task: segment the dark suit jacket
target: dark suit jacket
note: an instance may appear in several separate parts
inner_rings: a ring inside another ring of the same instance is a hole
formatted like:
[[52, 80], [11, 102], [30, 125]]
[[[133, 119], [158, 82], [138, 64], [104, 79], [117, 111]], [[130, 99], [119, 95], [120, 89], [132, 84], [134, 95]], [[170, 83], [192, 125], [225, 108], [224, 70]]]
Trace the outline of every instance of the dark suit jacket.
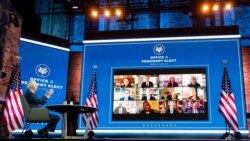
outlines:
[[[147, 97], [148, 96], [143, 96], [141, 100], [148, 100]], [[151, 95], [149, 100], [156, 100], [155, 97], [152, 96]]]
[[149, 81], [149, 86], [146, 85], [146, 82], [143, 82], [141, 85], [142, 88], [146, 88], [153, 87], [153, 82]]
[[176, 82], [173, 83], [173, 85], [170, 81], [168, 84], [168, 87], [178, 87], [178, 83]]
[[[32, 92], [28, 89], [24, 94], [25, 97], [27, 101], [32, 108], [41, 108], [42, 105], [46, 103], [48, 99], [45, 95], [40, 98], [38, 98], [36, 94]], [[49, 114], [49, 116], [51, 120], [42, 130], [41, 128], [42, 132], [46, 132], [46, 130], [54, 132], [57, 124], [60, 119], [61, 118], [57, 115], [51, 114]]]
[[[134, 101], [134, 98], [128, 97], [128, 101]], [[125, 97], [121, 97], [120, 100], [120, 101], [124, 101], [125, 99]]]
[[30, 104], [31, 108], [41, 108], [41, 106], [47, 102], [48, 98], [45, 96], [44, 96], [40, 98], [38, 98], [36, 94], [35, 94], [31, 91], [28, 89], [24, 94], [25, 97], [28, 103]]

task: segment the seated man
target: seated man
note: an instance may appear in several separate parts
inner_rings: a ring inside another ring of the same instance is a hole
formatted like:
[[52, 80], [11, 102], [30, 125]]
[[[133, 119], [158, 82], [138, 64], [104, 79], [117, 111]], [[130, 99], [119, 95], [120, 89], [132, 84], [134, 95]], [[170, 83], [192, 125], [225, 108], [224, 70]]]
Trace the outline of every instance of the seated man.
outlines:
[[[27, 85], [27, 90], [24, 94], [25, 97], [31, 108], [41, 108], [41, 105], [45, 104], [46, 102], [51, 96], [53, 92], [53, 90], [50, 90], [46, 92], [45, 96], [44, 96], [40, 98], [37, 97], [36, 92], [38, 88], [36, 81], [30, 80]], [[48, 125], [41, 129], [37, 131], [40, 137], [43, 138], [48, 138], [48, 131], [54, 131], [58, 122], [60, 118], [59, 116], [51, 114], [49, 114], [51, 120], [48, 124]]]

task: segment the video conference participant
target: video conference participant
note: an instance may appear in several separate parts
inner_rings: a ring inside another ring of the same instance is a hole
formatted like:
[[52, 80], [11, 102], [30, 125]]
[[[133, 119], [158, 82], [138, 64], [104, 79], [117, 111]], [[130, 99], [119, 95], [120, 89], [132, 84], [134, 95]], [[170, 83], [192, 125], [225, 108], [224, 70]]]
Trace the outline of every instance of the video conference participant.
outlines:
[[178, 83], [175, 81], [175, 77], [171, 76], [169, 79], [169, 82], [167, 86], [170, 87], [178, 87]]
[[124, 78], [123, 81], [123, 85], [122, 83], [121, 87], [132, 87], [132, 85], [129, 80], [128, 78]]
[[151, 106], [149, 102], [148, 101], [144, 101], [143, 104], [143, 108], [140, 112], [140, 114], [154, 114], [155, 112], [152, 108], [151, 110]]
[[147, 75], [144, 77], [145, 81], [141, 84], [141, 88], [148, 88], [153, 87], [153, 82], [149, 81], [150, 77], [150, 75]]
[[126, 107], [124, 107], [122, 102], [119, 102], [119, 105], [115, 108], [114, 113], [115, 114], [128, 114], [127, 109], [126, 111]]
[[168, 106], [169, 104], [169, 108], [166, 110], [166, 114], [177, 114], [178, 112], [176, 108], [175, 109], [175, 105], [174, 101], [169, 101]]
[[159, 99], [164, 100], [172, 100], [172, 96], [170, 92], [168, 91], [163, 91], [162, 94], [161, 98]]
[[[27, 85], [27, 90], [24, 94], [25, 97], [27, 101], [31, 107], [32, 108], [41, 108], [41, 105], [45, 104], [50, 97], [52, 96], [53, 92], [53, 90], [50, 90], [45, 93], [45, 95], [40, 98], [38, 98], [36, 94], [38, 87], [36, 81], [32, 80], [30, 80]], [[40, 137], [43, 138], [48, 138], [48, 131], [54, 132], [57, 124], [60, 119], [60, 117], [56, 115], [52, 114], [49, 114], [49, 116], [51, 120], [44, 128], [40, 129], [37, 131]]]
[[188, 98], [191, 100], [199, 100], [200, 99], [198, 95], [197, 94], [195, 89], [191, 89], [191, 96]]
[[124, 92], [124, 96], [120, 98], [120, 101], [134, 101], [134, 99], [135, 98], [131, 97], [131, 93], [129, 89], [125, 89]]
[[191, 76], [191, 80], [189, 84], [187, 85], [190, 87], [196, 87], [196, 88], [201, 86], [197, 81], [196, 77], [195, 76]]
[[150, 88], [146, 88], [145, 91], [145, 96], [143, 96], [141, 100], [156, 100], [156, 99], [153, 95], [152, 89]]
[[194, 113], [192, 114], [204, 113], [204, 110], [199, 108], [199, 104], [196, 100], [192, 105], [192, 108], [187, 111], [187, 113]]

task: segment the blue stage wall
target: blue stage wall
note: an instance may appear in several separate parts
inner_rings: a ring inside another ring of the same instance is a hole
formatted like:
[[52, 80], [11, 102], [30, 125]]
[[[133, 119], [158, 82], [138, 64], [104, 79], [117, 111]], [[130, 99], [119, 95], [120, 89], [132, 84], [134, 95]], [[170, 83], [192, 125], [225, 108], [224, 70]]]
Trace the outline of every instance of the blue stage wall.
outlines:
[[[67, 80], [68, 70], [68, 66], [69, 50], [64, 47], [48, 44], [32, 40], [21, 38], [20, 43], [20, 55], [22, 59], [20, 60], [22, 86], [23, 94], [27, 89], [27, 85], [26, 85], [29, 80], [35, 80], [38, 84], [38, 89], [37, 93], [38, 97], [44, 96], [45, 92], [50, 89], [54, 89], [54, 92], [51, 98], [47, 102], [47, 103], [41, 106], [45, 108], [47, 105], [56, 104], [62, 104], [66, 99]], [[37, 124], [32, 124], [29, 128], [33, 130], [38, 129], [44, 126], [40, 124], [36, 125]], [[61, 130], [61, 119], [57, 126], [56, 130]], [[61, 117], [61, 114], [51, 111], [51, 113], [56, 114]]]
[[[97, 92], [98, 102], [99, 126], [94, 130], [99, 131], [107, 131], [116, 132], [134, 130], [132, 131], [143, 130], [141, 132], [149, 130], [180, 131], [184, 133], [190, 131], [196, 132], [201, 131], [225, 131], [226, 128], [224, 119], [218, 111], [218, 107], [220, 96], [222, 77], [224, 67], [223, 60], [227, 60], [227, 66], [233, 92], [235, 97], [238, 116], [239, 130], [247, 132], [246, 112], [242, 68], [241, 51], [239, 43], [240, 35], [233, 35], [223, 36], [219, 36], [168, 38], [125, 39], [107, 40], [90, 40], [84, 41], [83, 62], [81, 96], [81, 104], [84, 106], [89, 89], [94, 65], [98, 65], [97, 72]], [[206, 82], [207, 118], [208, 119], [202, 120], [131, 120], [113, 120], [114, 88], [114, 71], [118, 69], [130, 69], [134, 70], [143, 69], [172, 69], [184, 68], [205, 68]], [[156, 46], [160, 46], [165, 49], [156, 51]], [[84, 128], [84, 124], [80, 119], [79, 127]]]

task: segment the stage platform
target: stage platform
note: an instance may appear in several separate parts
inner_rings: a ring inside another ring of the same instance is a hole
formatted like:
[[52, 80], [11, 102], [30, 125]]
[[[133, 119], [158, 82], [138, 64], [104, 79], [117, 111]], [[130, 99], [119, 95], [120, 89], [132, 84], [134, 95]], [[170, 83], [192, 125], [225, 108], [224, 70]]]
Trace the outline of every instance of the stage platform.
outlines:
[[[248, 134], [243, 133], [240, 137], [236, 137], [232, 134], [231, 137], [226, 138], [224, 133], [214, 133], [210, 134], [206, 133], [201, 133], [197, 132], [197, 134], [193, 133], [192, 134], [188, 133], [168, 133], [164, 134], [158, 133], [143, 133], [135, 132], [131, 134], [132, 133], [116, 133], [118, 132], [108, 133], [101, 132], [96, 131], [95, 135], [92, 138], [90, 137], [86, 139], [83, 138], [84, 135], [82, 130], [79, 130], [76, 137], [72, 136], [68, 136], [71, 138], [63, 139], [61, 135], [61, 131], [56, 131], [52, 133], [50, 133], [49, 139], [58, 140], [204, 140], [249, 140]], [[0, 138], [2, 140], [46, 140], [40, 138], [37, 133], [36, 130], [32, 130], [33, 134], [34, 135], [30, 138], [25, 137], [20, 135], [21, 132], [13, 132], [10, 137], [6, 138]]]

